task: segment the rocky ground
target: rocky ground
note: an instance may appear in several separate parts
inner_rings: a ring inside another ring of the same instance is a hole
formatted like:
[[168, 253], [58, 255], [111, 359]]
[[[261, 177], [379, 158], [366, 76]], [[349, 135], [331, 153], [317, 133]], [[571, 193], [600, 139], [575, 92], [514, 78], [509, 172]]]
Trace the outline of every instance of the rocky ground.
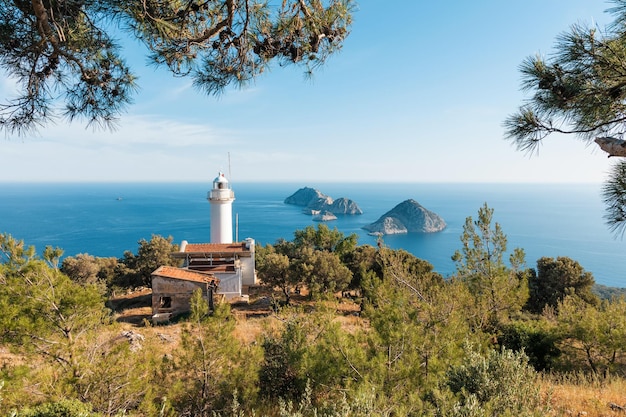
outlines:
[[[169, 338], [172, 342], [177, 341], [180, 331], [180, 323], [175, 321], [169, 324], [151, 326], [151, 288], [142, 288], [113, 298], [108, 302], [108, 306], [114, 313], [115, 320], [122, 325], [123, 330], [146, 334], [155, 332], [162, 338]], [[272, 321], [278, 320], [272, 305], [283, 300], [279, 294], [274, 294], [262, 288], [258, 288], [250, 292], [250, 302], [236, 302], [231, 304], [231, 310], [237, 321], [236, 336], [247, 342], [253, 342], [268, 325], [272, 326]], [[337, 319], [349, 331], [358, 325], [360, 305], [348, 298], [339, 299], [333, 304], [337, 310]], [[291, 302], [294, 306], [300, 306], [304, 308], [312, 308], [314, 303], [308, 299], [306, 293], [292, 295]]]

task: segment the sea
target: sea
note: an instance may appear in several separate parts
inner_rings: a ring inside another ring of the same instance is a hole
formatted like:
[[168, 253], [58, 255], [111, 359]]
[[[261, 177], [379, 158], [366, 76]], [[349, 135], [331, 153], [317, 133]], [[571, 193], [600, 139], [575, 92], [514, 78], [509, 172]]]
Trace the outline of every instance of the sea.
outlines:
[[[274, 244], [279, 239], [293, 240], [294, 231], [319, 224], [297, 206], [284, 204], [284, 199], [306, 185], [334, 198], [344, 197], [354, 200], [363, 211], [363, 215], [343, 215], [325, 224], [347, 235], [356, 233], [359, 244], [376, 245], [376, 237], [368, 235], [362, 228], [407, 199], [413, 199], [445, 219], [447, 226], [442, 232], [430, 234], [387, 235], [382, 239], [385, 246], [395, 249], [403, 249], [431, 263], [436, 271], [447, 277], [457, 270], [451, 256], [462, 247], [460, 238], [467, 216], [476, 219], [479, 208], [486, 204], [494, 210], [494, 222], [499, 223], [508, 240], [508, 252], [518, 247], [525, 250], [527, 267], [535, 267], [538, 258], [565, 256], [577, 261], [594, 276], [597, 284], [626, 288], [626, 240], [612, 233], [605, 223], [600, 184], [390, 183], [293, 183], [231, 182], [236, 198], [233, 204], [234, 238], [238, 241], [252, 237], [258, 245]], [[47, 245], [63, 248], [65, 257], [85, 253], [100, 257], [122, 257], [125, 251], [137, 252], [139, 240], [150, 240], [153, 235], [171, 236], [175, 242], [205, 243], [210, 241], [210, 206], [206, 198], [212, 183], [0, 183], [0, 231], [35, 247], [40, 254]]]

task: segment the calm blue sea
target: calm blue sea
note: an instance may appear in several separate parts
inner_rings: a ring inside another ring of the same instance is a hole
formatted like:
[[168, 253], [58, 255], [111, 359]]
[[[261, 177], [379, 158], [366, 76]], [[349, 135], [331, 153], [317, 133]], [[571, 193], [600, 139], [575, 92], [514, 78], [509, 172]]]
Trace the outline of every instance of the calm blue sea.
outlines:
[[[508, 238], [509, 250], [518, 247], [525, 249], [528, 266], [533, 267], [541, 256], [566, 256], [578, 261], [587, 270], [593, 273], [597, 283], [626, 288], [626, 241], [611, 234], [603, 222], [604, 209], [598, 184], [559, 185], [515, 184], [366, 184], [329, 183], [315, 184], [265, 183], [236, 183], [232, 185], [236, 196], [233, 209], [238, 225], [235, 229], [239, 240], [252, 236], [259, 244], [274, 243], [278, 238], [292, 239], [294, 230], [317, 224], [298, 207], [283, 204], [283, 200], [303, 186], [311, 186], [334, 198], [345, 197], [355, 200], [365, 213], [359, 216], [342, 216], [328, 224], [346, 234], [357, 233], [360, 244], [376, 244], [375, 238], [366, 234], [360, 227], [373, 221], [402, 201], [411, 198], [443, 217], [449, 226], [441, 233], [423, 235], [385, 236], [384, 243], [391, 248], [402, 248], [432, 263], [437, 271], [448, 277], [455, 269], [451, 256], [460, 246], [460, 235], [467, 215], [476, 218], [478, 209], [486, 202], [495, 210], [494, 216]], [[67, 256], [85, 253], [102, 257], [122, 257], [125, 250], [136, 252], [139, 239], [150, 239], [153, 234], [173, 237], [174, 241], [209, 242], [210, 207], [205, 197], [212, 183], [39, 184], [0, 183], [0, 232], [8, 233], [41, 251], [48, 245], [61, 247]]]

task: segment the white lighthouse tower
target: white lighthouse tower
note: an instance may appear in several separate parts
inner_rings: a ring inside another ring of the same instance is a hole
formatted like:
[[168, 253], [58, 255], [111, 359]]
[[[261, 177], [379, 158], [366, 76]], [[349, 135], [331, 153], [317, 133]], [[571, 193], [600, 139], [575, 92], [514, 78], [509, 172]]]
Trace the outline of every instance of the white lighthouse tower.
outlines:
[[221, 171], [213, 182], [213, 188], [208, 194], [207, 198], [210, 204], [210, 243], [233, 243], [232, 216], [232, 204], [235, 199], [234, 193], [232, 190], [228, 181]]

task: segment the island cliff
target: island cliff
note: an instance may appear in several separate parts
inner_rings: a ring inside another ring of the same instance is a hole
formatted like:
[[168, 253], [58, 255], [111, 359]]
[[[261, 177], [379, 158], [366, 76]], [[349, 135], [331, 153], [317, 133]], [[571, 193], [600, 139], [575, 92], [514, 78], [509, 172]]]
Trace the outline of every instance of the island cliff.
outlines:
[[[348, 215], [362, 214], [363, 212], [354, 201], [343, 197], [336, 200], [320, 192], [319, 190], [308, 187], [303, 187], [284, 200], [284, 204], [290, 204], [304, 207], [303, 211], [307, 214], [318, 215], [321, 213], [336, 215], [337, 214], [350, 214]], [[327, 219], [333, 219], [332, 216], [326, 216], [323, 221]]]
[[415, 200], [410, 199], [401, 203], [383, 215], [375, 222], [365, 226], [362, 228], [374, 235], [379, 234], [387, 235], [394, 234], [417, 233], [429, 233], [438, 232], [442, 230], [446, 227], [446, 223], [440, 216], [433, 212], [428, 210], [422, 206]]
[[326, 201], [330, 200], [331, 204], [333, 199], [329, 197], [317, 190], [309, 187], [305, 187], [300, 189], [290, 196], [285, 199], [283, 203], [299, 206], [307, 207], [311, 203], [318, 204], [319, 201]]

